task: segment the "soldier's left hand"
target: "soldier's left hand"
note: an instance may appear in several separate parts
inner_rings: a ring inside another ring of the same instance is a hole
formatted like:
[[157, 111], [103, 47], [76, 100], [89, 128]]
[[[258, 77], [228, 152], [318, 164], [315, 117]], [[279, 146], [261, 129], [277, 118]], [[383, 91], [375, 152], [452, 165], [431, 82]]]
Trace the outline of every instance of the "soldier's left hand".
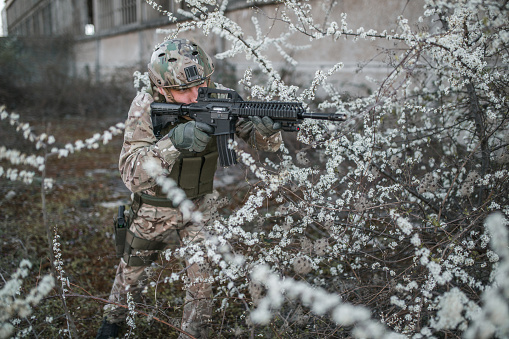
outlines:
[[257, 131], [264, 137], [269, 137], [275, 134], [280, 131], [282, 127], [280, 122], [274, 122], [270, 117], [266, 116], [262, 118], [261, 118], [257, 116], [252, 116], [248, 118], [253, 122], [253, 123]]

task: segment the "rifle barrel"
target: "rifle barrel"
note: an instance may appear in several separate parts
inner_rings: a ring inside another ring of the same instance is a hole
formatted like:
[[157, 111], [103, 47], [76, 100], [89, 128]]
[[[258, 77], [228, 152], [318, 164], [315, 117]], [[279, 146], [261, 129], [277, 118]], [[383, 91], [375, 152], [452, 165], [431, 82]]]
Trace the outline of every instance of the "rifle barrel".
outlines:
[[300, 118], [306, 119], [306, 118], [322, 120], [339, 121], [346, 121], [346, 116], [345, 114], [333, 113], [318, 113], [304, 112], [300, 114]]

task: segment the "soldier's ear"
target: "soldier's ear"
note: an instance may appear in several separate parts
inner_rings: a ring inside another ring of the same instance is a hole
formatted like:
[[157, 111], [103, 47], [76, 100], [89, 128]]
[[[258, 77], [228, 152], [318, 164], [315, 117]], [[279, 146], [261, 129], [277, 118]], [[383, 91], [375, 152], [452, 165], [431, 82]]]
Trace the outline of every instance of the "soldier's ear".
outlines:
[[164, 88], [158, 87], [157, 88], [158, 92], [164, 96], [165, 94], [164, 90], [162, 89]]

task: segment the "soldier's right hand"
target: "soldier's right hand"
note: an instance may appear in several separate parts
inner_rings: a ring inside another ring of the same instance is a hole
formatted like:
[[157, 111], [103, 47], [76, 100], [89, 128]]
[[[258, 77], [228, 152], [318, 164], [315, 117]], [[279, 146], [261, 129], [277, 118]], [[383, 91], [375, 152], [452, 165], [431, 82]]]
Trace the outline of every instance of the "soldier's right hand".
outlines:
[[174, 146], [178, 149], [182, 149], [198, 153], [204, 151], [211, 138], [211, 136], [214, 131], [213, 127], [205, 123], [192, 121], [178, 125], [169, 132], [168, 135]]

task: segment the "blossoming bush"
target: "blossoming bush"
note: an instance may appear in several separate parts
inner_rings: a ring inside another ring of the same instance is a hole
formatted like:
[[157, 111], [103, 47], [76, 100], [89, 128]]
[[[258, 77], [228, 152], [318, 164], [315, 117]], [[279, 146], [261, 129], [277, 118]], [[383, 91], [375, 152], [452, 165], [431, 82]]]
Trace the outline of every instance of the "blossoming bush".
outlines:
[[[52, 276], [48, 275], [44, 276], [38, 286], [32, 288], [27, 296], [21, 296], [21, 288], [24, 278], [26, 278], [32, 265], [30, 261], [26, 260], [22, 260], [16, 272], [12, 275], [10, 280], [5, 283], [0, 291], [0, 308], [1, 312], [0, 321], [0, 338], [8, 338], [14, 334], [14, 326], [17, 322], [13, 321], [14, 325], [9, 322], [10, 318], [21, 317], [26, 317], [32, 313], [32, 307], [40, 303], [41, 299], [47, 295], [51, 291], [54, 286], [54, 280]], [[30, 333], [30, 327], [24, 331], [26, 334]]]
[[[508, 52], [508, 5], [497, 1], [425, 1], [422, 15], [415, 24], [402, 17], [398, 17], [398, 29], [391, 32], [349, 28], [346, 13], [339, 24], [325, 13], [318, 15], [314, 2], [283, 1], [280, 7], [280, 20], [287, 24], [287, 34], [276, 39], [245, 34], [240, 25], [228, 19], [220, 5], [212, 12], [208, 3], [194, 2], [190, 11], [183, 13], [193, 19], [166, 33], [175, 35], [190, 29], [201, 29], [204, 34], [216, 34], [230, 42], [231, 48], [215, 57], [230, 57], [243, 54], [263, 71], [264, 75], [255, 85], [249, 69], [239, 83], [246, 86], [253, 98], [303, 101], [312, 107], [318, 88], [326, 91], [328, 96], [317, 104], [318, 109], [331, 109], [348, 115], [349, 121], [340, 125], [306, 120], [297, 138], [308, 148], [294, 155], [283, 144], [280, 161], [257, 160], [239, 150], [240, 158], [255, 180], [239, 209], [214, 220], [211, 230], [217, 235], [209, 244], [209, 256], [215, 264], [215, 281], [224, 295], [250, 301], [248, 313], [254, 323], [266, 324], [273, 320], [281, 329], [298, 331], [299, 322], [291, 320], [301, 305], [309, 316], [332, 316], [329, 325], [313, 325], [315, 331], [331, 335], [359, 324], [352, 333], [358, 337], [382, 337], [391, 331], [405, 335], [427, 336], [437, 333], [483, 337], [507, 335], [507, 297], [498, 298], [496, 277], [503, 274], [500, 252], [489, 246], [495, 231], [485, 225], [486, 218], [495, 212], [491, 225], [501, 231], [507, 227], [508, 201]], [[305, 34], [311, 42], [325, 40], [332, 44], [343, 38], [399, 41], [390, 74], [370, 96], [345, 101], [327, 78], [341, 70], [341, 62], [326, 72], [318, 70], [309, 88], [300, 88], [287, 84], [263, 52], [270, 49], [278, 51], [288, 61], [291, 37]], [[497, 299], [505, 320], [490, 318], [485, 325], [472, 321]], [[257, 34], [262, 31], [254, 19]], [[282, 309], [285, 300], [291, 305]]]
[[[188, 10], [179, 12], [190, 19], [165, 32], [172, 37], [194, 29], [226, 39], [229, 48], [215, 56], [220, 59], [243, 55], [262, 71], [260, 77], [249, 69], [239, 82], [252, 98], [303, 102], [309, 107], [347, 114], [347, 123], [305, 121], [297, 137], [301, 150], [290, 152], [295, 146], [286, 139], [277, 158], [259, 157], [233, 142], [246, 175], [242, 198], [235, 198], [235, 204], [217, 199], [209, 226], [212, 237], [202, 246], [192, 244], [164, 252], [164, 260], [186, 256], [208, 268], [215, 288], [216, 311], [235, 310], [237, 316], [224, 320], [234, 336], [288, 334], [298, 337], [425, 337], [440, 335], [473, 338], [507, 337], [509, 333], [508, 176], [509, 143], [508, 134], [508, 84], [509, 4], [498, 1], [424, 1], [422, 15], [416, 23], [399, 16], [397, 29], [392, 32], [350, 28], [345, 13], [338, 24], [315, 2], [281, 1], [279, 22], [287, 25], [287, 33], [274, 40], [260, 33], [258, 22], [253, 19], [257, 36], [251, 36], [225, 14], [226, 2], [186, 1]], [[347, 100], [328, 79], [342, 70], [341, 60], [327, 71], [318, 70], [308, 86], [289, 85], [264, 51], [278, 51], [285, 61], [298, 65], [289, 52], [293, 37], [303, 35], [312, 41], [336, 43], [339, 39], [397, 41], [398, 48], [390, 62], [391, 71], [371, 95]], [[0, 159], [8, 159], [14, 167], [0, 170], [0, 176], [30, 183], [34, 173], [15, 170], [20, 161], [41, 170], [46, 160], [2, 148]], [[77, 142], [49, 152], [59, 156], [94, 145], [119, 132], [117, 127], [86, 142]], [[54, 139], [45, 135], [37, 136], [6, 111], [1, 118], [10, 118], [35, 144], [50, 145]], [[175, 189], [174, 184], [160, 177], [158, 181], [187, 213], [193, 213], [189, 203]], [[159, 290], [185, 278], [178, 272], [156, 282]], [[320, 90], [327, 96], [316, 101]]]

